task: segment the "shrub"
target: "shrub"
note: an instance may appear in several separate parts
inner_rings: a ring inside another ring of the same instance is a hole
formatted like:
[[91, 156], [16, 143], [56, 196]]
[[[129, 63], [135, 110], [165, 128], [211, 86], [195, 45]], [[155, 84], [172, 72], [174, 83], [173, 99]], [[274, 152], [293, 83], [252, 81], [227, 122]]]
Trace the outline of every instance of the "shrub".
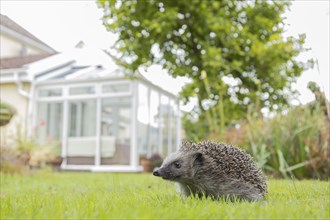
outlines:
[[44, 168], [48, 165], [58, 164], [59, 160], [61, 163], [60, 150], [60, 144], [56, 141], [50, 140], [46, 143], [39, 143], [35, 135], [27, 136], [26, 133], [20, 124], [16, 124], [15, 144], [11, 146], [0, 146], [1, 158], [0, 157], [1, 167], [1, 171], [8, 173], [19, 173], [27, 171], [31, 169], [37, 169]]
[[230, 128], [223, 134], [222, 140], [245, 148], [254, 158], [259, 166], [267, 173], [275, 177], [295, 177], [300, 179], [305, 178], [312, 178], [327, 179], [330, 175], [329, 167], [330, 163], [329, 153], [330, 149], [330, 128], [328, 119], [324, 115], [324, 111], [317, 104], [311, 108], [311, 106], [298, 106], [291, 109], [285, 114], [279, 114], [271, 119], [264, 119], [249, 117], [249, 120], [240, 124], [240, 129], [234, 129]]
[[21, 155], [19, 155], [15, 149], [8, 147], [0, 147], [0, 170], [1, 172], [13, 174], [26, 172], [28, 169], [27, 160], [29, 160], [29, 156], [25, 154]]

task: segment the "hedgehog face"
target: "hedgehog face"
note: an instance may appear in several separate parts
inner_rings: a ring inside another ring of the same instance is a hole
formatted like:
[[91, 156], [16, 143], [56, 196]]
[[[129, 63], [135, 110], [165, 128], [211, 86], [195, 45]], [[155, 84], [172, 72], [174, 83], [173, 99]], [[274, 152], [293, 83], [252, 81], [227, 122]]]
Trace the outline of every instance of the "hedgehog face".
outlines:
[[164, 161], [161, 167], [153, 173], [153, 175], [161, 177], [164, 179], [174, 181], [180, 182], [184, 182], [189, 180], [192, 179], [195, 173], [196, 167], [197, 166], [201, 165], [203, 158], [202, 154], [200, 153], [175, 152], [167, 157]]

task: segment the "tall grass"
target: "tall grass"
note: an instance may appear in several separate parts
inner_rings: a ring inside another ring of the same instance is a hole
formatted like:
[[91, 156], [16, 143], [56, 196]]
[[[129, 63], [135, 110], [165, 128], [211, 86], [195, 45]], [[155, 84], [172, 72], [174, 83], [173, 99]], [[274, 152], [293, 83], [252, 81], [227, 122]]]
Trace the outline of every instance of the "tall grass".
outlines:
[[312, 178], [327, 179], [330, 175], [330, 160], [329, 156], [330, 146], [330, 128], [328, 119], [324, 115], [323, 110], [317, 105], [312, 108], [299, 106], [293, 108], [285, 114], [279, 114], [271, 119], [267, 119], [249, 118], [248, 122], [241, 125], [240, 130], [228, 130], [224, 137], [225, 141], [240, 145], [245, 148], [254, 158], [257, 162], [259, 166], [263, 168], [266, 172], [275, 177], [281, 177]]

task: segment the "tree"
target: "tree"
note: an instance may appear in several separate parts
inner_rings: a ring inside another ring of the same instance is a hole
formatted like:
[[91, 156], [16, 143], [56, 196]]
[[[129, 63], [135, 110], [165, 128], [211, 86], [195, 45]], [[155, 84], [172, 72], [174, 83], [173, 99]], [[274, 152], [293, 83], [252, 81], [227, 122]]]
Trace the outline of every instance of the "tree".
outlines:
[[296, 61], [295, 57], [304, 50], [304, 35], [300, 35], [297, 40], [293, 37], [283, 38], [284, 26], [282, 15], [288, 8], [290, 3], [285, 1], [236, 1], [232, 0], [216, 1], [195, 0], [191, 1], [154, 0], [138, 1], [100, 0], [99, 4], [104, 10], [104, 25], [111, 31], [120, 35], [115, 46], [120, 56], [118, 57], [126, 68], [133, 72], [142, 66], [147, 67], [153, 64], [160, 64], [172, 77], [183, 76], [189, 77], [192, 81], [183, 88], [181, 94], [182, 99], [187, 103], [191, 97], [198, 97], [198, 106], [195, 110], [198, 115], [197, 123], [205, 128], [207, 134], [221, 132], [226, 124], [245, 117], [249, 107], [253, 106], [255, 111], [258, 115], [261, 109], [265, 107], [271, 110], [281, 109], [288, 104], [288, 100], [294, 93], [290, 86], [308, 65]]

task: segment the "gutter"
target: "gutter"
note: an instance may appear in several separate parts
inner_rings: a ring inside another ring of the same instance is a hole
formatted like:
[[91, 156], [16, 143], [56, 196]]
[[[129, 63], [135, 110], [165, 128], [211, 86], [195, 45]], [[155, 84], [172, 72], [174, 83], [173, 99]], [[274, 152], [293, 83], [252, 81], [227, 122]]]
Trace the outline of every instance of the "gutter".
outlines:
[[31, 94], [28, 92], [24, 90], [23, 84], [19, 79], [18, 73], [16, 70], [14, 73], [14, 81], [16, 84], [17, 85], [19, 94], [29, 99], [31, 98]]
[[18, 93], [24, 97], [27, 98], [28, 102], [27, 112], [26, 119], [26, 124], [27, 134], [29, 138], [32, 134], [33, 128], [33, 98], [35, 89], [35, 85], [33, 82], [33, 80], [30, 81], [30, 90], [28, 91], [24, 90], [24, 86], [22, 82], [20, 81], [18, 72], [16, 70], [14, 73], [14, 81], [16, 84], [18, 88]]

